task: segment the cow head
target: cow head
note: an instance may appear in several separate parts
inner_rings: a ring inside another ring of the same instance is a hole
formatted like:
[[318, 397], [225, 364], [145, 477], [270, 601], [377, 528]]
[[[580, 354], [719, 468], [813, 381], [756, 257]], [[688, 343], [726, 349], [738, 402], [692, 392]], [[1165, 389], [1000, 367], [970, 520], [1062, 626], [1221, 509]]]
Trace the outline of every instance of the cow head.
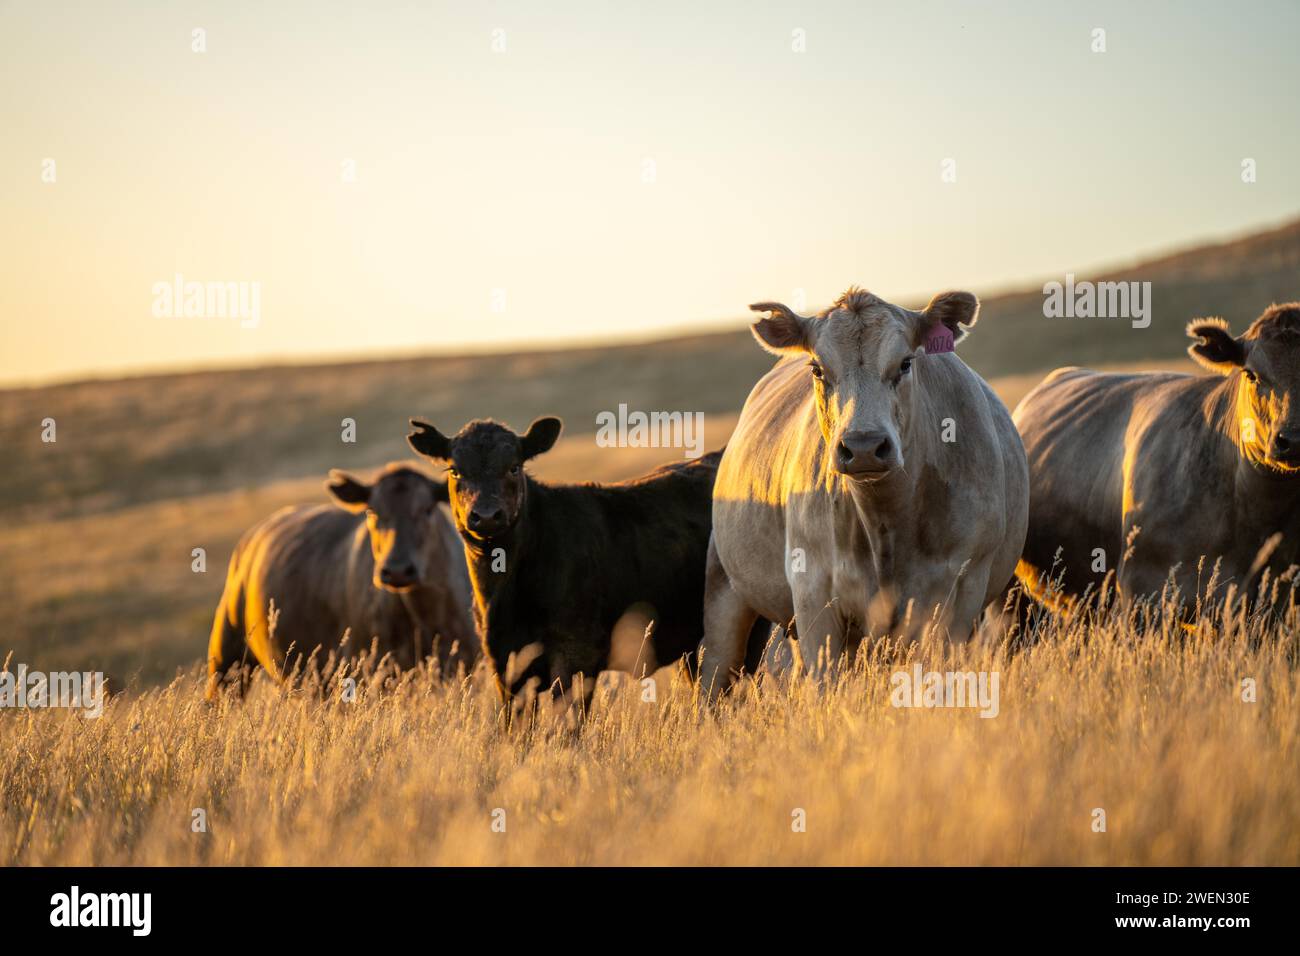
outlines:
[[447, 553], [445, 543], [436, 526], [438, 503], [447, 501], [447, 486], [407, 466], [390, 466], [369, 485], [341, 471], [331, 470], [327, 488], [337, 504], [354, 513], [365, 512], [367, 529], [374, 560], [374, 586], [391, 591], [402, 592], [431, 582], [441, 569], [461, 556]]
[[903, 448], [909, 427], [914, 364], [925, 348], [948, 350], [977, 318], [978, 300], [968, 292], [948, 292], [937, 296], [920, 313], [894, 306], [857, 287], [849, 289], [832, 307], [815, 317], [801, 317], [780, 303], [757, 303], [749, 308], [771, 314], [753, 324], [752, 332], [763, 347], [777, 354], [807, 354], [820, 425], [834, 469], [851, 479], [870, 483], [904, 467]]
[[1227, 322], [1217, 318], [1198, 319], [1188, 324], [1188, 335], [1199, 340], [1188, 348], [1189, 354], [1202, 366], [1237, 379], [1238, 411], [1237, 434], [1242, 453], [1251, 460], [1280, 472], [1300, 471], [1300, 302], [1271, 306], [1240, 337], [1233, 337]]
[[522, 437], [500, 423], [483, 420], [468, 423], [454, 437], [448, 438], [427, 422], [412, 419], [411, 424], [416, 430], [407, 437], [411, 447], [431, 460], [448, 463], [448, 493], [455, 523], [462, 536], [474, 541], [487, 541], [509, 532], [516, 525], [524, 506], [528, 483], [522, 469], [528, 460], [549, 450], [556, 443], [562, 428], [562, 420], [552, 417], [536, 419]]

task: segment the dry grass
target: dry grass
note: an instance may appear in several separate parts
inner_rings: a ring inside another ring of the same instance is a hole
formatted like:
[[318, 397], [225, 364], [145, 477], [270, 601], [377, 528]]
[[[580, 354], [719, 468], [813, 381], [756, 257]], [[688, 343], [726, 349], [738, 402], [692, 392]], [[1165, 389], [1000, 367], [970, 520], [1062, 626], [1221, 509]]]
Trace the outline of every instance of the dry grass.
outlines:
[[[658, 700], [648, 704], [630, 678], [604, 684], [583, 723], [552, 716], [508, 727], [481, 680], [440, 686], [426, 674], [371, 678], [354, 704], [259, 684], [247, 699], [204, 705], [197, 670], [161, 688], [115, 697], [97, 721], [57, 710], [0, 715], [0, 863], [24, 864], [1300, 864], [1300, 684], [1297, 679], [1297, 619], [1281, 624], [1226, 615], [1191, 632], [1136, 629], [1122, 618], [1047, 624], [1038, 644], [1014, 653], [999, 645], [878, 647], [825, 689], [805, 680], [749, 682], [711, 712], [685, 683], [660, 675]], [[988, 720], [969, 710], [895, 709], [889, 702], [890, 676], [916, 658], [928, 669], [999, 672], [1000, 714]], [[1242, 702], [1240, 684], [1248, 676], [1258, 683], [1258, 702]], [[192, 809], [206, 809], [209, 832], [191, 832]], [[1093, 832], [1093, 808], [1106, 810], [1107, 831]], [[791, 829], [796, 807], [806, 812], [806, 833]], [[491, 829], [496, 808], [505, 810], [506, 833]]]

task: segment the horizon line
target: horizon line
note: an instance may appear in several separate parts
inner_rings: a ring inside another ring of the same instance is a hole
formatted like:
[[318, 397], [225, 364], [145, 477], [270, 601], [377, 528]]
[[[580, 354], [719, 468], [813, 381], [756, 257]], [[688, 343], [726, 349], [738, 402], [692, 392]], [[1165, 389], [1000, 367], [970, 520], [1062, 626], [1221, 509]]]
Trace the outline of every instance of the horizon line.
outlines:
[[[658, 329], [609, 333], [609, 338], [597, 340], [587, 336], [569, 338], [523, 339], [481, 345], [464, 344], [444, 351], [413, 346], [397, 350], [304, 353], [294, 356], [271, 354], [251, 363], [234, 359], [160, 365], [145, 365], [98, 371], [93, 368], [41, 377], [0, 377], [0, 393], [140, 379], [307, 367], [329, 367], [427, 359], [445, 360], [589, 350], [607, 346], [616, 348], [724, 334], [748, 329], [750, 322], [742, 314], [735, 317], [708, 319], [692, 324], [687, 321]], [[1157, 264], [1172, 258], [1264, 236], [1300, 226], [1300, 213], [1293, 212], [1285, 218], [1233, 233], [1182, 240], [1155, 251], [1131, 257], [1128, 262], [1088, 267], [1074, 273], [1104, 278], [1116, 271]], [[1039, 288], [1036, 279], [1008, 280], [980, 297], [982, 301], [1028, 294]], [[926, 301], [933, 293], [900, 296], [900, 302]]]

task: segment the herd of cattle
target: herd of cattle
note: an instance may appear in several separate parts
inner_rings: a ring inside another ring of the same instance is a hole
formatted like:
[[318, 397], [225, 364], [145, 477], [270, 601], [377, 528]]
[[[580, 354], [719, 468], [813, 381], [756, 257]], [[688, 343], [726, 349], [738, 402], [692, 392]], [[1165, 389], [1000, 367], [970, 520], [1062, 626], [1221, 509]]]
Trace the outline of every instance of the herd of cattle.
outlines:
[[1271, 306], [1239, 337], [1219, 318], [1191, 322], [1191, 357], [1217, 375], [1099, 373], [1077, 368], [1057, 369], [1023, 399], [1014, 415], [952, 349], [977, 319], [978, 301], [964, 291], [938, 294], [922, 312], [904, 309], [854, 287], [818, 316], [804, 318], [779, 303], [756, 304], [755, 338], [780, 360], [752, 389], [727, 448], [617, 484], [549, 484], [530, 477], [525, 464], [556, 444], [562, 422], [540, 417], [522, 436], [496, 421], [472, 421], [451, 437], [416, 419], [408, 442], [417, 453], [447, 469], [443, 480], [408, 465], [390, 465], [369, 484], [335, 470], [327, 486], [335, 504], [283, 509], [248, 531], [236, 547], [208, 646], [209, 697], [227, 682], [245, 686], [254, 662], [281, 681], [320, 654], [376, 647], [404, 667], [435, 656], [444, 674], [468, 670], [482, 657], [506, 695], [531, 685], [563, 693], [578, 674], [592, 676], [611, 665], [612, 634], [634, 608], [651, 622], [638, 666], [684, 661], [710, 695], [720, 693], [741, 671], [755, 669], [775, 623], [796, 639], [805, 668], [822, 673], [869, 636], [915, 636], [928, 627], [962, 641], [1015, 584], [1061, 614], [1095, 595], [1111, 572], [1121, 601], [1143, 600], [1173, 582], [1192, 608], [1241, 593], [1300, 564], [1300, 302]]

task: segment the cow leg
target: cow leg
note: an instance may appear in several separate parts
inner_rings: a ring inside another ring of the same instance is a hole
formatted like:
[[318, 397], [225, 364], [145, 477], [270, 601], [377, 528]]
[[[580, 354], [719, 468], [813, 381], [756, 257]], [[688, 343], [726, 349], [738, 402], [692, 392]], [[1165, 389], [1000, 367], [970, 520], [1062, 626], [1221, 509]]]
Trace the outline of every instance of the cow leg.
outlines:
[[947, 611], [947, 638], [954, 643], [968, 643], [974, 636], [984, 609], [988, 603], [987, 596], [989, 577], [989, 567], [985, 564], [969, 568], [956, 584], [954, 599]]
[[[1197, 597], [1197, 582], [1194, 576], [1186, 574], [1176, 574], [1174, 581], [1177, 591], [1166, 591], [1169, 581], [1169, 568], [1175, 563], [1171, 557], [1169, 567], [1134, 560], [1125, 562], [1118, 573], [1121, 608], [1126, 616], [1138, 609], [1152, 625], [1158, 626], [1167, 619], [1186, 629], [1194, 626]], [[1217, 599], [1221, 602], [1226, 593], [1226, 588], [1220, 584]], [[1211, 598], [1208, 603], [1211, 608], [1217, 603]], [[1237, 601], [1246, 596], [1238, 593]], [[1094, 605], [1101, 603], [1094, 597]]]
[[[752, 674], [757, 673], [766, 657], [769, 645], [773, 641], [774, 625], [765, 618], [760, 617], [755, 620], [748, 638], [744, 662], [745, 672]], [[783, 633], [779, 635], [783, 639], [785, 635]]]
[[745, 658], [749, 636], [758, 616], [745, 602], [733, 587], [719, 558], [711, 534], [706, 561], [704, 612], [704, 636], [699, 647], [699, 668], [700, 684], [711, 701], [715, 700], [729, 687]]
[[[787, 681], [798, 667], [797, 634], [794, 620], [792, 619], [785, 625], [769, 625], [771, 636], [765, 646], [759, 666], [765, 671], [768, 676], [782, 682]], [[753, 639], [751, 635], [751, 654], [753, 647]]]
[[240, 691], [242, 697], [248, 680], [241, 671], [246, 670], [241, 663], [247, 652], [243, 631], [242, 622], [231, 621], [224, 603], [217, 613], [211, 633], [208, 654], [208, 677], [205, 695], [209, 701], [216, 699], [232, 665], [241, 664]]
[[[609, 667], [609, 656], [607, 651], [603, 652], [596, 647], [594, 639], [585, 640], [570, 633], [548, 630], [544, 636], [545, 656], [552, 696], [572, 696], [590, 701], [598, 675]], [[601, 628], [596, 621], [576, 625], [577, 634], [598, 634]], [[580, 675], [583, 679], [581, 686], [575, 687], [576, 680]]]
[[1037, 620], [1048, 612], [1024, 588], [1018, 579], [1013, 578], [994, 601], [989, 604], [984, 613], [982, 627], [995, 640], [1005, 640], [1012, 646], [1026, 646], [1031, 643]]
[[847, 622], [833, 603], [816, 599], [808, 589], [794, 595], [795, 615], [798, 640], [799, 657], [806, 672], [820, 683], [824, 684], [837, 668], [846, 647]]

